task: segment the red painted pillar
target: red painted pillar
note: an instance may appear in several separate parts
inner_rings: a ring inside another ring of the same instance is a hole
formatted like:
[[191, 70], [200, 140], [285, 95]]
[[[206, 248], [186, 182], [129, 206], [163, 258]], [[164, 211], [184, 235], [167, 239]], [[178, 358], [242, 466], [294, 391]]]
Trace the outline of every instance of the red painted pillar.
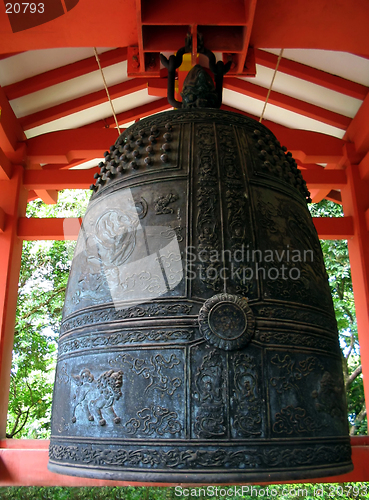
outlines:
[[18, 217], [24, 215], [27, 201], [27, 192], [22, 186], [23, 167], [14, 167], [12, 177], [8, 180], [0, 180], [0, 211], [2, 222], [0, 226], [0, 438], [5, 437], [9, 391], [11, 365], [18, 286], [18, 282], [21, 258], [22, 242], [17, 236], [17, 229]]
[[347, 185], [341, 191], [343, 208], [345, 216], [352, 216], [354, 224], [354, 236], [348, 240], [348, 245], [356, 310], [357, 321], [363, 374], [365, 398], [369, 403], [369, 233], [366, 218], [369, 207], [369, 181], [364, 174], [363, 170], [360, 165], [351, 164], [349, 161], [346, 169], [347, 179]]

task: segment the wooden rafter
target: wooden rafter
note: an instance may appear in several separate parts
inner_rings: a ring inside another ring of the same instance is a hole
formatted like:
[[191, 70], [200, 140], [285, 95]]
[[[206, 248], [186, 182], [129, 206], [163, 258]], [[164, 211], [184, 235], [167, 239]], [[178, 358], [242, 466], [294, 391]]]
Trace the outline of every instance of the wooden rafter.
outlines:
[[[306, 102], [272, 90], [270, 93], [268, 103], [278, 106], [282, 108], [325, 123], [332, 126], [345, 130], [350, 124], [351, 118], [312, 104]], [[268, 89], [237, 78], [229, 78], [224, 80], [224, 88], [240, 93], [240, 94], [264, 101], [266, 100]]]
[[365, 99], [359, 110], [354, 118], [350, 124], [344, 137], [345, 139], [354, 143], [356, 148], [357, 152], [364, 152], [366, 153], [369, 149], [369, 94]]
[[0, 147], [6, 155], [14, 153], [17, 147], [17, 143], [24, 140], [25, 136], [22, 128], [12, 109], [2, 88], [0, 86]]
[[[32, 93], [86, 74], [98, 70], [95, 55], [88, 58], [60, 67], [9, 85], [2, 87], [9, 101]], [[99, 54], [100, 64], [104, 68], [127, 60], [127, 48], [120, 48]]]
[[[117, 114], [116, 117], [119, 125], [127, 123], [131, 121], [140, 119], [149, 115], [157, 113], [171, 108], [171, 106], [168, 102], [166, 98], [162, 98], [147, 104], [142, 105], [127, 111]], [[100, 126], [106, 128], [111, 128], [116, 126], [114, 118], [112, 117], [106, 119], [97, 121], [83, 127], [84, 128], [94, 128]]]
[[[368, 93], [369, 89], [365, 86], [360, 84], [303, 64], [284, 58], [282, 58], [278, 67], [278, 71], [294, 77], [302, 79], [315, 84], [357, 99], [363, 100]], [[278, 56], [256, 48], [255, 53], [255, 62], [260, 65], [274, 70], [277, 64]]]
[[117, 131], [114, 129], [101, 129], [97, 128], [87, 129], [82, 128], [74, 130], [65, 130], [42, 135], [38, 136], [27, 141], [27, 153], [30, 164], [42, 163], [43, 164], [66, 164], [83, 160], [89, 160], [102, 157], [103, 153], [114, 143], [117, 138]]
[[[25, 131], [47, 123], [84, 110], [107, 102], [106, 90], [100, 90], [69, 101], [62, 104], [51, 107], [39, 112], [37, 112], [20, 119], [22, 125]], [[133, 92], [145, 89], [147, 86], [147, 82], [142, 79], [133, 79], [113, 86], [108, 89], [112, 100], [118, 98], [128, 95]]]
[[23, 183], [26, 189], [37, 191], [38, 190], [50, 190], [73, 189], [87, 189], [94, 181], [94, 173], [99, 171], [98, 167], [93, 169], [83, 170], [66, 170], [54, 171], [32, 170], [25, 171]]

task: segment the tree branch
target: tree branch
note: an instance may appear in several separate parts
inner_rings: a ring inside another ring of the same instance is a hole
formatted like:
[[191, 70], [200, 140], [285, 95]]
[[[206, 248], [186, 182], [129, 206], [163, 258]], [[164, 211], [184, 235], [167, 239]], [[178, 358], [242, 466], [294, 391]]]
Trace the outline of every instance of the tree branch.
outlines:
[[352, 329], [351, 331], [350, 346], [348, 352], [346, 356], [346, 361], [349, 358], [353, 350], [355, 342], [354, 333]]
[[13, 438], [13, 436], [17, 433], [15, 432], [18, 426], [20, 418], [22, 414], [22, 412], [18, 412], [17, 416], [11, 431], [9, 432], [11, 433], [6, 433], [6, 438], [8, 439]]
[[364, 420], [367, 414], [366, 407], [366, 403], [364, 402], [362, 409], [356, 417], [353, 425], [351, 426], [350, 431], [350, 436], [354, 436], [357, 428], [358, 428], [359, 424]]
[[31, 315], [40, 310], [40, 308], [45, 306], [49, 304], [52, 300], [53, 298], [66, 290], [66, 286], [63, 286], [56, 290], [42, 303], [41, 304], [39, 303], [33, 308], [22, 316], [22, 319], [26, 319], [30, 317]]
[[349, 376], [345, 381], [346, 391], [348, 388], [353, 382], [362, 372], [362, 365], [359, 365]]

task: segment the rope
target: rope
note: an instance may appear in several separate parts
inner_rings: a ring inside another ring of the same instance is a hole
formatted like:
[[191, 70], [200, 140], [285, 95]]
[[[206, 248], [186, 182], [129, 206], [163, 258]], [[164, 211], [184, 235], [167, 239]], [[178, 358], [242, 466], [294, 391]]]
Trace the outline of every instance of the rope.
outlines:
[[96, 60], [100, 70], [104, 85], [107, 96], [110, 103], [113, 115], [119, 135], [121, 134], [117, 118], [112, 101], [110, 97], [109, 91], [107, 85], [102, 68], [101, 66], [99, 57], [96, 49], [94, 46], [94, 51]]
[[281, 49], [281, 51], [279, 55], [271, 82], [264, 105], [259, 121], [261, 123], [263, 118], [268, 101], [274, 82], [278, 69], [283, 53], [284, 49]]

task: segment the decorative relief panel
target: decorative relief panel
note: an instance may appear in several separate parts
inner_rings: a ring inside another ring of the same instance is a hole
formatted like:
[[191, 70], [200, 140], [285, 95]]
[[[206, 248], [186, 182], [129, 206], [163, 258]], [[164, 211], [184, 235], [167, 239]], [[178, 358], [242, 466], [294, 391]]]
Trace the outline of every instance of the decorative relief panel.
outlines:
[[226, 383], [225, 358], [219, 351], [214, 349], [203, 356], [201, 365], [198, 368], [193, 380], [193, 395], [195, 408], [194, 435], [199, 438], [217, 438], [226, 436], [226, 410], [225, 405], [226, 401], [225, 397]]
[[184, 359], [182, 350], [160, 352], [156, 350], [122, 351], [113, 358], [108, 354], [110, 361], [106, 362], [106, 354], [84, 354], [79, 363], [79, 368], [74, 368], [69, 357], [57, 371], [57, 383], [64, 398], [70, 401], [70, 405], [66, 405], [55, 423], [55, 432], [63, 435], [66, 431], [71, 436], [98, 435], [102, 438], [109, 436], [123, 436], [141, 438], [147, 437], [154, 438], [165, 436], [165, 438], [184, 437]]
[[64, 317], [77, 310], [90, 305], [102, 303], [111, 300], [116, 300], [121, 284], [120, 270], [129, 260], [137, 246], [138, 232], [140, 225], [140, 220], [145, 212], [145, 201], [142, 197], [136, 202], [130, 190], [126, 189], [118, 194], [114, 193], [106, 197], [103, 203], [92, 205], [87, 210], [78, 239], [73, 260], [68, 286], [68, 291], [64, 308]]
[[342, 377], [333, 377], [329, 371], [325, 371], [322, 376], [319, 383], [319, 387], [310, 394], [314, 399], [315, 403], [315, 407], [318, 412], [323, 412], [328, 414], [334, 418], [341, 418], [346, 415], [345, 408], [346, 407], [345, 400], [344, 387]]
[[237, 446], [233, 448], [219, 446], [212, 450], [205, 450], [193, 448], [163, 448], [123, 446], [105, 449], [99, 446], [54, 444], [50, 444], [50, 460], [83, 465], [98, 465], [106, 469], [110, 467], [122, 467], [122, 473], [125, 468], [150, 471], [157, 469], [170, 470], [185, 470], [208, 469], [221, 467], [225, 469], [238, 469], [254, 471], [267, 467], [278, 468], [282, 466], [297, 467], [314, 465], [328, 467], [340, 463], [349, 463], [351, 458], [351, 449], [349, 444], [328, 445], [324, 444], [314, 444], [305, 447], [297, 446], [270, 446], [258, 450], [252, 447], [243, 447]]
[[195, 130], [198, 155], [198, 164], [197, 211], [196, 223], [197, 243], [196, 251], [201, 257], [201, 263], [198, 267], [196, 274], [206, 288], [216, 291], [220, 290], [221, 285], [220, 272], [220, 262], [219, 257], [221, 249], [221, 244], [219, 238], [221, 229], [219, 219], [219, 195], [218, 176], [214, 132], [213, 125], [201, 124], [196, 126]]
[[258, 267], [259, 267], [259, 278], [263, 286], [265, 298], [314, 306], [324, 310], [331, 310], [332, 306], [327, 277], [324, 271], [324, 265], [322, 253], [318, 237], [309, 213], [301, 208], [296, 202], [267, 188], [258, 188], [254, 189], [256, 212], [258, 221], [257, 230], [257, 244], [260, 251]]
[[88, 325], [92, 325], [98, 323], [102, 323], [137, 318], [168, 316], [178, 316], [191, 314], [193, 308], [193, 304], [184, 303], [171, 303], [158, 302], [132, 306], [126, 306], [122, 305], [121, 308], [105, 308], [102, 310], [95, 310], [91, 312], [84, 313], [66, 320], [62, 322], [61, 331], [63, 333], [70, 330]]
[[194, 338], [195, 334], [195, 330], [190, 328], [164, 329], [160, 328], [154, 329], [143, 329], [129, 329], [116, 333], [108, 334], [104, 333], [98, 334], [93, 334], [86, 336], [79, 336], [76, 338], [63, 340], [59, 340], [58, 355], [61, 356], [70, 352], [78, 351], [84, 349], [91, 349], [112, 346], [119, 347], [128, 344], [138, 344], [151, 342], [161, 342], [188, 341]]
[[[312, 355], [277, 353], [270, 356], [270, 366], [269, 370], [272, 375], [269, 380], [270, 394], [270, 404], [272, 416], [272, 432], [282, 436], [325, 435], [339, 431], [345, 433], [346, 423], [343, 417], [345, 410], [345, 402], [343, 381], [337, 369], [340, 363], [340, 358], [325, 358]], [[337, 373], [335, 380], [329, 373]]]
[[77, 419], [76, 414], [76, 410], [80, 408], [90, 422], [97, 421], [103, 427], [106, 423], [106, 418], [112, 418], [115, 424], [119, 424], [121, 420], [116, 413], [114, 407], [115, 402], [121, 398], [122, 394], [121, 389], [123, 381], [123, 371], [118, 371], [110, 370], [103, 373], [96, 378], [88, 368], [84, 368], [78, 375], [72, 375], [72, 379], [76, 387], [73, 396], [74, 406], [73, 404], [72, 422], [76, 423]]
[[[218, 125], [217, 129], [219, 161], [223, 187], [222, 194], [224, 198], [223, 202], [224, 210], [224, 231], [228, 237], [225, 240], [226, 248], [230, 254], [229, 262], [223, 262], [223, 266], [228, 266], [228, 275], [227, 290], [244, 296], [249, 298], [255, 294], [256, 290], [256, 283], [254, 279], [247, 279], [250, 274], [250, 270], [254, 271], [254, 264], [249, 262], [245, 258], [245, 251], [252, 243], [251, 230], [251, 226], [246, 188], [239, 156], [239, 151], [237, 139], [235, 131], [232, 127]], [[237, 256], [242, 256], [242, 258], [237, 258]]]
[[128, 353], [124, 353], [109, 361], [109, 364], [113, 366], [122, 362], [126, 364], [132, 372], [144, 378], [148, 383], [144, 389], [144, 393], [150, 390], [156, 389], [169, 395], [173, 395], [177, 388], [182, 385], [182, 380], [178, 377], [171, 377], [168, 373], [169, 370], [181, 363], [175, 353], [170, 354], [166, 357], [161, 354], [152, 355], [149, 359], [143, 359], [140, 357], [135, 357]]
[[264, 437], [265, 413], [266, 409], [261, 380], [261, 350], [250, 345], [242, 351], [226, 351], [210, 348], [203, 343], [191, 349], [191, 367], [198, 366], [192, 376], [191, 389], [192, 396], [191, 409], [191, 416], [194, 437], [211, 440], [227, 439], [252, 439]]
[[297, 435], [322, 429], [322, 425], [316, 422], [310, 417], [306, 415], [306, 411], [302, 408], [290, 405], [281, 409], [280, 412], [275, 415], [275, 422], [273, 426], [273, 432], [278, 434], [291, 435]]
[[270, 379], [271, 385], [277, 392], [281, 394], [286, 391], [293, 390], [299, 399], [304, 399], [300, 388], [300, 380], [309, 376], [316, 370], [323, 371], [324, 368], [318, 358], [313, 356], [309, 356], [299, 362], [294, 359], [288, 354], [284, 355], [277, 354], [271, 359], [271, 363], [277, 367], [278, 373], [281, 375], [275, 376]]
[[154, 206], [155, 212], [156, 215], [165, 214], [172, 214], [175, 212], [175, 208], [168, 206], [178, 200], [178, 196], [179, 195], [170, 193], [166, 195], [158, 197], [154, 202]]
[[233, 381], [232, 388], [234, 392], [231, 401], [231, 410], [233, 413], [233, 425], [232, 434], [235, 438], [239, 437], [248, 438], [260, 437], [262, 434], [262, 418], [264, 414], [264, 408], [262, 402], [260, 380], [257, 364], [260, 364], [259, 360], [249, 354], [242, 352], [237, 352], [231, 356], [231, 364], [233, 368]]
[[315, 325], [327, 331], [321, 334], [325, 336], [329, 334], [337, 347], [337, 332], [336, 321], [333, 315], [329, 317], [326, 313], [318, 312], [313, 309], [303, 308], [293, 308], [286, 304], [278, 306], [266, 304], [255, 304], [253, 308], [255, 316], [272, 320], [276, 319], [283, 320], [289, 320], [295, 323], [303, 323], [309, 325]]
[[274, 330], [260, 330], [255, 330], [255, 340], [267, 344], [276, 344], [303, 347], [311, 347], [315, 349], [320, 349], [331, 353], [337, 351], [337, 343], [335, 340], [316, 335], [303, 334], [294, 332]]
[[126, 432], [132, 436], [136, 435], [139, 430], [142, 434], [149, 435], [156, 434], [161, 436], [178, 434], [182, 429], [182, 425], [178, 419], [178, 414], [175, 412], [171, 412], [166, 408], [162, 407], [159, 405], [152, 404], [151, 406], [141, 410], [136, 413], [136, 418], [131, 418], [125, 425]]

